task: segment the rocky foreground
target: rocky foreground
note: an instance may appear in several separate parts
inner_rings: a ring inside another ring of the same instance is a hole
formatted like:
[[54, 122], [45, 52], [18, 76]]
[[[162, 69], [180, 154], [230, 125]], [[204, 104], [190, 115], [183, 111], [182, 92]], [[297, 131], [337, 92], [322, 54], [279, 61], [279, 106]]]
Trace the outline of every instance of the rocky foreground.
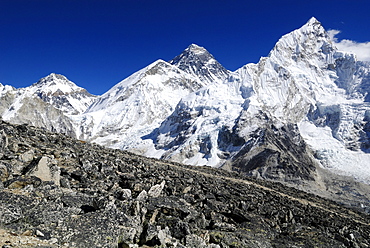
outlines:
[[53, 133], [27, 125], [13, 125], [0, 121], [0, 246], [5, 247], [195, 247], [370, 247], [370, 216], [343, 207], [331, 201], [278, 184], [265, 181], [258, 181], [233, 173], [206, 167], [193, 167], [142, 157], [118, 150], [107, 149], [97, 145], [82, 142], [60, 134]]

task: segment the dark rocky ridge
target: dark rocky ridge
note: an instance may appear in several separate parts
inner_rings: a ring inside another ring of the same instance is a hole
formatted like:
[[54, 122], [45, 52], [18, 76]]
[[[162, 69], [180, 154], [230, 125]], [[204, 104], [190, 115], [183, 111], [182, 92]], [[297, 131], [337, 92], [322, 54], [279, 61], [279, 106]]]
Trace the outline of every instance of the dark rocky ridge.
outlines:
[[225, 68], [204, 48], [194, 44], [192, 44], [180, 54], [170, 61], [169, 63], [176, 66], [180, 69], [188, 73], [195, 75], [200, 78], [204, 82], [213, 82], [217, 79], [222, 80], [226, 79], [229, 76], [230, 72]]
[[274, 125], [257, 131], [252, 138], [248, 140], [239, 153], [235, 157], [231, 163], [234, 170], [251, 175], [258, 175], [258, 177], [275, 180], [280, 180], [297, 184], [301, 181], [306, 180], [314, 180], [315, 166], [315, 161], [309, 155], [307, 146], [300, 135], [297, 125], [293, 124], [288, 124], [277, 129]]
[[343, 207], [331, 201], [277, 183], [256, 180], [230, 172], [206, 167], [192, 167], [143, 157], [117, 150], [107, 149], [97, 145], [87, 143], [59, 134], [53, 133], [27, 125], [12, 125], [5, 122], [0, 122], [0, 227], [10, 235], [0, 239], [0, 244], [4, 247], [35, 247], [36, 243], [45, 247], [368, 247], [370, 243], [370, 217]]
[[360, 211], [370, 213], [370, 185], [364, 183], [358, 182], [352, 177], [336, 174], [325, 169], [314, 159], [316, 155], [308, 146], [300, 134], [296, 124], [287, 124], [277, 128], [273, 123], [267, 123], [265, 126], [261, 125], [253, 134], [248, 137], [241, 138], [234, 132], [225, 132], [222, 138], [226, 144], [231, 143], [242, 144], [239, 152], [223, 165], [222, 169], [234, 171], [250, 176], [254, 178], [270, 180], [314, 194], [337, 202], [351, 208], [355, 208]]

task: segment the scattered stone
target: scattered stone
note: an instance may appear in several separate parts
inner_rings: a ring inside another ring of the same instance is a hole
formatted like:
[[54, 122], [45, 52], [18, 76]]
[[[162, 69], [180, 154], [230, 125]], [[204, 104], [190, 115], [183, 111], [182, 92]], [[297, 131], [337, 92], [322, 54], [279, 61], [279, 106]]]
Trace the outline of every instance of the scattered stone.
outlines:
[[203, 248], [207, 247], [207, 246], [203, 239], [200, 237], [194, 234], [189, 234], [191, 235], [187, 235], [185, 239], [186, 247], [191, 248]]
[[161, 184], [152, 186], [148, 192], [148, 196], [151, 197], [159, 197], [165, 185], [165, 181], [164, 180]]
[[131, 191], [130, 189], [122, 189], [122, 193], [121, 198], [124, 199], [131, 199], [132, 196]]
[[27, 230], [21, 234], [24, 236], [31, 236], [32, 235], [32, 231], [31, 230]]
[[159, 240], [161, 245], [165, 247], [168, 246], [176, 247], [177, 245], [177, 240], [172, 238], [171, 235], [171, 233], [168, 227], [166, 225], [165, 229], [163, 229], [159, 230], [157, 236]]
[[2, 182], [6, 180], [9, 176], [8, 168], [5, 166], [6, 165], [1, 163], [0, 166], [0, 181], [2, 181]]
[[192, 188], [191, 186], [188, 186], [184, 188], [183, 193], [186, 194], [190, 192]]
[[33, 150], [28, 150], [28, 151], [19, 155], [19, 160], [26, 163], [30, 162], [34, 159], [34, 155], [35, 155]]
[[8, 146], [8, 138], [4, 130], [1, 130], [0, 133], [0, 151], [1, 151], [5, 150]]
[[137, 201], [143, 201], [147, 200], [148, 196], [148, 194], [144, 189], [137, 197]]
[[17, 153], [18, 151], [19, 146], [18, 145], [18, 144], [13, 142], [9, 144], [8, 145], [8, 149], [14, 153]]
[[[245, 247], [370, 247], [370, 226], [370, 216], [353, 211], [319, 197], [279, 184], [267, 181], [259, 181], [236, 173], [205, 167], [192, 167], [138, 156], [131, 153], [106, 148], [93, 144], [80, 142], [59, 134], [52, 133], [26, 125], [12, 125], [0, 121], [1, 144], [8, 143], [1, 152], [0, 161], [0, 227], [7, 229], [2, 237], [0, 228], [0, 246], [21, 247], [24, 243], [32, 247], [79, 247], [83, 248], [98, 247], [175, 247], [180, 248], [197, 247], [212, 248]], [[8, 148], [9, 143], [18, 143], [17, 153]]]
[[119, 238], [119, 243], [133, 244], [135, 242], [135, 238], [137, 234], [137, 230], [135, 228], [131, 227], [121, 227], [122, 233]]
[[35, 233], [36, 236], [40, 237], [44, 237], [45, 236], [40, 230], [36, 230]]
[[33, 185], [34, 187], [38, 187], [41, 183], [41, 179], [37, 178], [39, 177], [31, 176], [20, 176], [6, 181], [4, 182], [4, 186], [10, 189], [20, 189], [24, 188], [29, 185]]

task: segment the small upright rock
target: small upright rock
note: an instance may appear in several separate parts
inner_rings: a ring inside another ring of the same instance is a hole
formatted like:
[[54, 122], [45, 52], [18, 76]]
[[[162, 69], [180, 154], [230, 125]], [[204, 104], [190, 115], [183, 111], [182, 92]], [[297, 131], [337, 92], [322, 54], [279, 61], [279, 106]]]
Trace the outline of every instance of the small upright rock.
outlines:
[[152, 186], [148, 192], [148, 196], [151, 197], [159, 197], [165, 185], [165, 181], [164, 181], [160, 184], [159, 184]]
[[2, 158], [4, 154], [5, 148], [7, 148], [8, 144], [8, 140], [7, 136], [4, 131], [5, 130], [1, 130], [0, 133], [0, 159]]
[[0, 135], [0, 152], [4, 150], [8, 145], [8, 138], [4, 130], [1, 130]]
[[9, 172], [7, 166], [4, 164], [0, 164], [0, 181], [2, 181], [2, 182], [6, 180], [7, 180], [7, 179], [9, 176]]
[[23, 162], [26, 162], [27, 163], [32, 161], [34, 157], [34, 155], [35, 155], [33, 150], [28, 150], [28, 151], [19, 155], [19, 160]]
[[139, 201], [145, 201], [148, 197], [148, 193], [144, 190], [138, 195], [136, 200]]
[[36, 230], [35, 235], [36, 233], [36, 236], [40, 237], [44, 237], [45, 236], [44, 233], [43, 234], [40, 230]]
[[131, 199], [132, 195], [131, 190], [129, 189], [122, 189], [122, 193], [121, 198], [124, 199]]

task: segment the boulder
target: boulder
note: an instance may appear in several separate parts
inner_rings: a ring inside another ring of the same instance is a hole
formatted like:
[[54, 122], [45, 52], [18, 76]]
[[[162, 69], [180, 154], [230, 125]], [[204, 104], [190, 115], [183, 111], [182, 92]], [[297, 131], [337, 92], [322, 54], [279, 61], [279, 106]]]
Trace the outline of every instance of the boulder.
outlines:
[[43, 181], [51, 181], [55, 183], [55, 184], [59, 186], [60, 184], [60, 169], [57, 165], [55, 160], [49, 157], [44, 156], [32, 162], [29, 166], [25, 168], [26, 173], [25, 174], [29, 176], [34, 176], [39, 178]]

